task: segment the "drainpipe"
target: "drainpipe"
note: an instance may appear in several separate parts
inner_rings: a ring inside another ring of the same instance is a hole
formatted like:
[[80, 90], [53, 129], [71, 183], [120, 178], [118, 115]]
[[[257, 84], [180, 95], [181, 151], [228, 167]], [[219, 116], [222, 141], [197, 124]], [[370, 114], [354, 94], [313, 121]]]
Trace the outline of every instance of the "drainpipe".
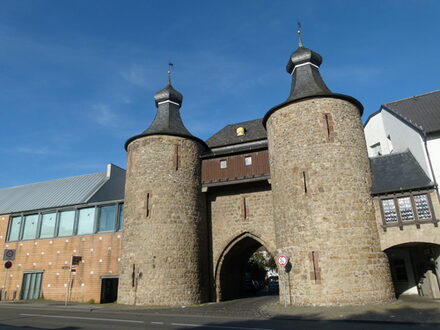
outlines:
[[423, 132], [423, 137], [425, 149], [426, 155], [427, 153], [428, 162], [433, 179], [433, 180], [437, 194], [437, 197], [440, 199], [439, 191], [438, 188], [434, 171], [433, 172], [433, 168], [430, 155], [427, 146], [427, 137], [426, 132]]

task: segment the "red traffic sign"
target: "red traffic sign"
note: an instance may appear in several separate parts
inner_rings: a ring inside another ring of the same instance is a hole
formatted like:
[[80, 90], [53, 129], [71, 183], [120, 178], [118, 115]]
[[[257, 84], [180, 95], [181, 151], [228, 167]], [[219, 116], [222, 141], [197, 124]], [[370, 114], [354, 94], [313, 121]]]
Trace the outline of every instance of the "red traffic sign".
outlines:
[[7, 270], [8, 269], [12, 267], [12, 262], [11, 261], [6, 261], [8, 262], [5, 262], [4, 266]]
[[277, 257], [277, 261], [278, 265], [283, 266], [281, 267], [285, 267], [287, 264], [289, 260], [287, 256], [281, 255]]

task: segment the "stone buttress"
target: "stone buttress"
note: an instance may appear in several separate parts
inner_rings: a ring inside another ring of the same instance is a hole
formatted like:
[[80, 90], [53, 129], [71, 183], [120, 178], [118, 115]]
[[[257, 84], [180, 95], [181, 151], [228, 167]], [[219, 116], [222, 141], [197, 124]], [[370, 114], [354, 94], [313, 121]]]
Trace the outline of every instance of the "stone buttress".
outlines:
[[276, 235], [277, 253], [289, 256], [292, 269], [288, 274], [280, 268], [280, 301], [295, 305], [328, 305], [385, 302], [393, 299], [393, 289], [386, 256], [381, 252], [372, 201], [370, 195], [371, 175], [361, 121], [362, 105], [352, 97], [333, 93], [329, 90], [320, 76], [319, 69], [322, 59], [320, 55], [304, 47], [300, 40], [300, 46], [290, 57], [286, 70], [293, 76], [291, 94], [285, 102], [269, 110], [263, 121], [267, 130], [273, 199], [273, 213]]
[[205, 235], [200, 208], [201, 188], [201, 166], [200, 153], [205, 147], [205, 142], [191, 135], [182, 123], [179, 110], [183, 99], [182, 95], [172, 87], [169, 80], [167, 87], [155, 94], [155, 101], [158, 109], [155, 119], [149, 128], [141, 134], [130, 138], [125, 145], [128, 155], [124, 213], [124, 232], [118, 300], [119, 303], [136, 305], [181, 305], [196, 304], [206, 300], [201, 277], [202, 269], [203, 235]]

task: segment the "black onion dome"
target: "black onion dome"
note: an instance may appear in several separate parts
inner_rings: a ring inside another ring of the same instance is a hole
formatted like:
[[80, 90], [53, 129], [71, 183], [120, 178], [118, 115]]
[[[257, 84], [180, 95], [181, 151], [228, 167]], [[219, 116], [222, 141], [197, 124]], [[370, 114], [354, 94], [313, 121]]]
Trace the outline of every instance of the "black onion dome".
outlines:
[[299, 39], [299, 46], [291, 55], [286, 66], [286, 71], [292, 76], [291, 91], [286, 101], [270, 109], [263, 118], [263, 126], [266, 127], [266, 122], [273, 113], [279, 109], [290, 103], [312, 98], [329, 97], [342, 99], [348, 101], [356, 106], [359, 110], [361, 115], [363, 111], [363, 106], [359, 101], [350, 96], [334, 93], [327, 87], [319, 71], [319, 67], [322, 63], [322, 59], [321, 55], [307, 48], [303, 47], [301, 39]]
[[159, 105], [158, 104], [162, 102], [169, 101], [177, 103], [180, 105], [182, 105], [183, 96], [180, 92], [173, 88], [170, 82], [168, 82], [167, 86], [163, 89], [157, 92], [154, 97], [156, 105], [157, 106]]
[[163, 89], [157, 92], [154, 96], [155, 102], [157, 109], [156, 115], [150, 126], [145, 131], [138, 135], [132, 137], [125, 142], [125, 149], [127, 150], [128, 145], [133, 141], [144, 136], [159, 135], [169, 135], [187, 138], [198, 142], [204, 150], [208, 148], [204, 141], [194, 136], [188, 131], [183, 122], [180, 115], [180, 108], [182, 103], [183, 97], [181, 93], [172, 87], [171, 83], [169, 80], [167, 86]]
[[287, 72], [291, 75], [293, 71], [295, 66], [306, 63], [311, 63], [319, 67], [322, 63], [322, 59], [321, 55], [307, 48], [301, 47], [298, 48], [298, 49], [291, 54], [290, 58], [286, 67]]

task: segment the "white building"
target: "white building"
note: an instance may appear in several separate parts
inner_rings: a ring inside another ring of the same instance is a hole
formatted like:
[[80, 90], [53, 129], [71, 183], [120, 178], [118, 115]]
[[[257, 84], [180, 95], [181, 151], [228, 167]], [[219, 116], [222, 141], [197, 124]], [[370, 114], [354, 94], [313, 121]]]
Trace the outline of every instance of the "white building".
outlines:
[[402, 152], [409, 149], [429, 178], [436, 184], [440, 181], [440, 90], [396, 101], [382, 105], [380, 109], [369, 117], [364, 126], [366, 141], [368, 148], [368, 152], [370, 157], [389, 154], [395, 152]]

